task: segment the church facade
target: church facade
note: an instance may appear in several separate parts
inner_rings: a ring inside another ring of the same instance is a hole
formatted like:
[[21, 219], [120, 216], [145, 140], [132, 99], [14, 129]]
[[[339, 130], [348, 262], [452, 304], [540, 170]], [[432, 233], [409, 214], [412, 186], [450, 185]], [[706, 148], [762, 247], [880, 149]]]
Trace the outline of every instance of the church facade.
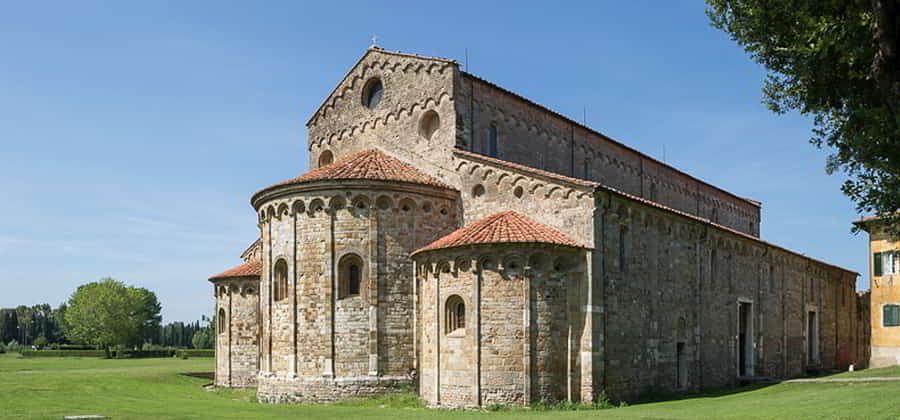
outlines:
[[514, 93], [462, 70], [455, 61], [369, 48], [307, 121], [310, 172], [258, 191], [251, 198], [261, 236], [243, 255], [242, 265], [212, 277], [217, 316], [216, 383], [221, 386], [255, 386], [260, 402], [331, 401], [413, 387], [430, 406], [473, 407], [501, 404], [527, 405], [539, 401], [592, 401], [602, 393], [622, 401], [660, 390], [682, 392], [728, 386], [761, 377], [784, 378], [861, 364], [857, 294], [855, 273], [764, 241], [759, 237], [761, 204], [706, 183]]

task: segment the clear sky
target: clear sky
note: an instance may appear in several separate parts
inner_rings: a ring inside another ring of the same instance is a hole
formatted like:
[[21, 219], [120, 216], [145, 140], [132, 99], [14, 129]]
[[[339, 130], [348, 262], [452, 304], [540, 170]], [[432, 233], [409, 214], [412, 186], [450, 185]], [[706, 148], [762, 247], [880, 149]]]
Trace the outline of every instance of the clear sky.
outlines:
[[824, 174], [825, 153], [808, 144], [811, 121], [798, 115], [775, 116], [761, 104], [761, 85], [765, 72], [725, 35], [709, 26], [701, 1], [588, 2], [565, 6], [552, 2], [309, 2], [2, 2], [0, 27], [0, 306], [64, 302], [78, 285], [107, 276], [154, 290], [162, 301], [164, 321], [193, 320], [212, 312], [213, 302], [208, 276], [240, 263], [239, 254], [259, 235], [248, 197], [258, 189], [306, 171], [306, 120], [377, 34], [380, 47], [464, 61], [468, 49], [468, 70], [580, 121], [585, 107], [587, 125], [722, 188], [763, 202], [761, 227], [763, 239], [862, 273], [859, 288], [867, 287], [866, 236], [850, 234], [850, 222], [857, 217], [851, 202], [838, 191], [842, 178]]

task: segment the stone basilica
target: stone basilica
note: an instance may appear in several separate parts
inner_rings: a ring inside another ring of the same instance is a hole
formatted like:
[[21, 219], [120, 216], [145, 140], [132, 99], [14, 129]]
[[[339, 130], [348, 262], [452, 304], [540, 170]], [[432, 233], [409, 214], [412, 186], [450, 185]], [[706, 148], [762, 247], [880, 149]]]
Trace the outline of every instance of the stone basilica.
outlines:
[[861, 321], [855, 291], [856, 273], [766, 242], [759, 237], [761, 203], [733, 194], [672, 167], [506, 89], [463, 71], [455, 61], [387, 51], [373, 46], [354, 65], [307, 122], [310, 172], [257, 191], [251, 198], [261, 237], [242, 254], [243, 264], [212, 277], [217, 316], [216, 385], [256, 388], [260, 402], [326, 401], [413, 388], [430, 406], [463, 407], [569, 400], [591, 402], [602, 392], [614, 399], [631, 399], [651, 391], [688, 391], [727, 386], [760, 377], [785, 378], [862, 363], [866, 343], [857, 335]]

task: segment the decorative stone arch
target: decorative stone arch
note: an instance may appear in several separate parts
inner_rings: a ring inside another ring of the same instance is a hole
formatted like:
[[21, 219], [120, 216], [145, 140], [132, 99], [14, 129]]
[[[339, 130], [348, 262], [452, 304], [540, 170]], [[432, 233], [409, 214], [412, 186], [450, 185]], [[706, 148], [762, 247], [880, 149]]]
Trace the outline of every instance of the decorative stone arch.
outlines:
[[417, 206], [414, 200], [409, 197], [405, 197], [399, 201], [398, 206], [402, 214], [407, 214], [411, 216], [414, 212]]
[[505, 277], [514, 278], [523, 275], [526, 267], [524, 258], [517, 254], [511, 254], [504, 257], [502, 265], [502, 271]]
[[532, 270], [539, 271], [543, 271], [547, 270], [549, 260], [549, 256], [545, 253], [541, 252], [536, 252], [531, 254], [528, 258], [528, 265]]
[[329, 199], [328, 205], [329, 209], [336, 212], [337, 211], [346, 208], [346, 200], [343, 196], [339, 195], [335, 195]]
[[367, 215], [369, 210], [371, 206], [371, 199], [367, 195], [363, 194], [358, 194], [352, 198], [351, 203], [351, 209], [354, 214], [361, 215]]
[[357, 253], [346, 253], [340, 259], [338, 265], [338, 299], [344, 299], [362, 295], [363, 287], [365, 283], [366, 271], [363, 259]]
[[383, 211], [390, 211], [393, 207], [393, 200], [389, 196], [385, 195], [380, 195], [376, 200], [376, 206], [378, 210]]
[[310, 217], [315, 217], [324, 210], [325, 206], [324, 201], [320, 198], [314, 198], [310, 203], [308, 209], [308, 213]]
[[478, 269], [481, 271], [489, 270], [490, 271], [497, 271], [498, 265], [497, 259], [493, 256], [489, 255], [482, 255], [478, 260]]
[[297, 215], [302, 213], [305, 212], [305, 204], [303, 200], [296, 200], [292, 205], [292, 210], [294, 215]]
[[284, 216], [288, 215], [289, 213], [289, 208], [287, 204], [285, 203], [281, 203], [278, 207], [277, 214], [276, 218], [280, 219]]

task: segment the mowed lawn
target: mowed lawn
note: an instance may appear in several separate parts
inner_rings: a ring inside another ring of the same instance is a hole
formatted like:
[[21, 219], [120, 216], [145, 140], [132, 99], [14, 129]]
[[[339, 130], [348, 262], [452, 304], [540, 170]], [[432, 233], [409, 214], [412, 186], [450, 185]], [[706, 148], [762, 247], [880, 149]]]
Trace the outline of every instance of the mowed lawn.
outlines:
[[[861, 418], [900, 418], [900, 382], [808, 383], [786, 383], [759, 388], [750, 388], [657, 403], [637, 404], [622, 408], [576, 411], [553, 410], [543, 411], [517, 409], [495, 412], [435, 410], [422, 408], [413, 395], [408, 394], [375, 400], [363, 400], [330, 405], [272, 405], [255, 403], [252, 391], [206, 390], [201, 387], [209, 380], [178, 375], [185, 372], [209, 372], [214, 368], [212, 359], [163, 359], [107, 360], [84, 358], [49, 358], [23, 359], [13, 355], [0, 355], [0, 418], [61, 418], [66, 415], [97, 414], [119, 419], [166, 418], [202, 419], [209, 418], [255, 419], [260, 418], [348, 419], [356, 418], [379, 419], [501, 419], [524, 418], [536, 419], [721, 418]], [[854, 372], [841, 377], [900, 376], [900, 368]]]

